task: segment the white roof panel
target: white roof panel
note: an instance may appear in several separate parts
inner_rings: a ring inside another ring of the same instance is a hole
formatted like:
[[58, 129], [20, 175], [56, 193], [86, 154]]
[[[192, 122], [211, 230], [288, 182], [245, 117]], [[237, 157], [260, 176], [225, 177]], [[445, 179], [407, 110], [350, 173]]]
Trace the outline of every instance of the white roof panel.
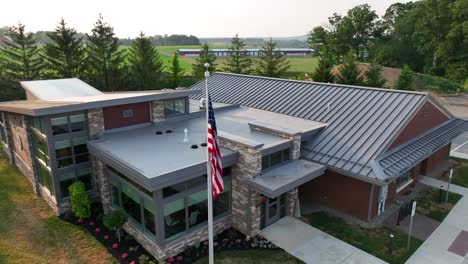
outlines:
[[28, 92], [32, 94], [39, 100], [49, 101], [50, 100], [62, 100], [66, 98], [73, 97], [93, 96], [102, 94], [103, 93], [86, 83], [76, 78], [71, 78], [69, 79], [43, 80], [33, 81], [26, 81], [20, 82], [21, 86]]

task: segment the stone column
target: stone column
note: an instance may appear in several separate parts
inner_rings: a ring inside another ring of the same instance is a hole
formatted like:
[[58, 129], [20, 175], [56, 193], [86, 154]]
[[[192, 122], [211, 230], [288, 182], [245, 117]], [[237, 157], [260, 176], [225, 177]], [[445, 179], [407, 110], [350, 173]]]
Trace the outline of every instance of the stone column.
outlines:
[[[250, 225], [251, 235], [254, 227], [256, 233], [260, 223], [260, 205], [258, 201], [261, 199], [258, 193], [252, 192], [252, 201], [250, 209], [249, 206], [249, 188], [247, 184], [247, 180], [256, 176], [261, 172], [261, 163], [262, 155], [259, 149], [235, 141], [219, 137], [220, 145], [229, 149], [234, 150], [239, 152], [239, 162], [232, 167], [232, 224], [235, 229], [247, 235], [249, 230], [248, 226]], [[247, 223], [248, 214], [249, 208], [251, 215], [251, 223]]]
[[162, 101], [152, 101], [151, 105], [152, 107], [152, 118], [153, 122], [158, 122], [163, 121], [165, 117], [164, 114], [164, 102]]
[[103, 206], [104, 213], [107, 214], [111, 212], [111, 206], [110, 183], [108, 175], [105, 172], [105, 164], [94, 157], [91, 157], [94, 175], [95, 175], [96, 189], [98, 192], [100, 200]]
[[95, 139], [100, 135], [104, 133], [105, 129], [104, 122], [103, 109], [101, 108], [98, 108], [94, 109], [90, 109], [87, 114], [88, 116], [88, 127], [90, 140], [94, 140]]
[[287, 193], [288, 212], [288, 216], [293, 216], [294, 218], [295, 214], [296, 202], [298, 198], [298, 188], [295, 188], [291, 190]]

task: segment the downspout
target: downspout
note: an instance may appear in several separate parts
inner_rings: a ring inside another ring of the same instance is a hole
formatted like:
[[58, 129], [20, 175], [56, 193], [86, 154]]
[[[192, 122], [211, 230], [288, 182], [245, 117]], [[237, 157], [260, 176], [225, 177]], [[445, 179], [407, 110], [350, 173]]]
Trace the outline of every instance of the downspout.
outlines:
[[374, 194], [375, 184], [373, 184], [372, 183], [369, 197], [369, 201], [368, 205], [369, 204], [368, 211], [368, 215], [367, 219], [369, 223], [370, 222], [372, 217], [372, 213], [373, 201]]

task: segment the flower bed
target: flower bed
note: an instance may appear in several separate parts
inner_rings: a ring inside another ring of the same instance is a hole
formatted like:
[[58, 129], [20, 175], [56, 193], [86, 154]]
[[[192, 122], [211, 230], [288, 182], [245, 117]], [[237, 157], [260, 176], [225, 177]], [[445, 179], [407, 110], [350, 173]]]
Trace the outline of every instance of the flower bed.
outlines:
[[[76, 217], [70, 212], [59, 217], [63, 220], [86, 229], [90, 233], [100, 242], [104, 245], [111, 254], [122, 264], [134, 264], [139, 263], [143, 264], [158, 263], [131, 235], [122, 230], [121, 241], [119, 244], [115, 231], [105, 227], [102, 220], [103, 216], [102, 207], [99, 203], [92, 206], [92, 214], [90, 218], [86, 219], [80, 219]], [[260, 249], [269, 250], [277, 250], [279, 248], [261, 236], [252, 237], [252, 238], [246, 236], [234, 229], [228, 229], [214, 237], [214, 249], [215, 253], [232, 250], [256, 250]], [[199, 259], [208, 255], [208, 241], [198, 241], [192, 246], [188, 247], [181, 253], [176, 256], [166, 259], [167, 263], [181, 264], [192, 263]]]

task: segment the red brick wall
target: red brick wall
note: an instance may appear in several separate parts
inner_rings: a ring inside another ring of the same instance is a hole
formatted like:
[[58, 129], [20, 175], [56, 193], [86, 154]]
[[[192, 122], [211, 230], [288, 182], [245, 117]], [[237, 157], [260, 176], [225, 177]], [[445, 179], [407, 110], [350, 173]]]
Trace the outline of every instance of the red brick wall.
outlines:
[[[150, 103], [148, 102], [129, 104], [103, 108], [104, 122], [105, 130], [110, 129], [124, 127], [144, 123], [151, 121], [150, 108]], [[133, 110], [133, 117], [124, 118], [123, 113], [126, 110]]]
[[434, 153], [429, 157], [427, 161], [426, 174], [428, 175], [434, 172], [435, 172], [442, 166], [448, 162], [450, 149], [450, 143]]
[[437, 108], [430, 102], [426, 102], [424, 106], [419, 110], [413, 118], [401, 132], [393, 142], [390, 146], [387, 151], [388, 151], [396, 147], [429, 130], [450, 119], [441, 111]]
[[[319, 204], [322, 206], [335, 209], [339, 211], [367, 221], [371, 184], [327, 170], [325, 174], [299, 187], [299, 194], [302, 200]], [[374, 198], [378, 195], [378, 191], [374, 197]]]

